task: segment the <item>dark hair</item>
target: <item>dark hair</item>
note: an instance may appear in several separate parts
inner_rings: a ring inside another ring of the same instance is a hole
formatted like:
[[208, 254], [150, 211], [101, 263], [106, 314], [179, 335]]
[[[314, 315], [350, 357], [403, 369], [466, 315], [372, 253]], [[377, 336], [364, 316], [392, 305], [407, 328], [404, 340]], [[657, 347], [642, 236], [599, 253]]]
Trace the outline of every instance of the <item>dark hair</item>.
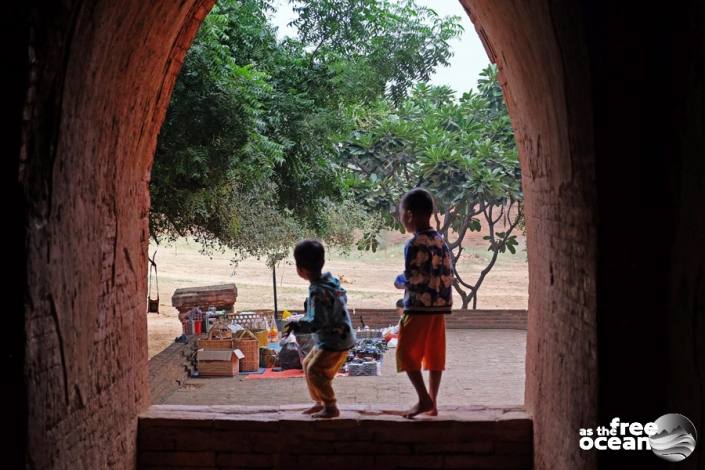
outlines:
[[410, 210], [415, 217], [421, 217], [430, 218], [434, 211], [434, 204], [433, 197], [430, 192], [422, 188], [415, 188], [405, 193], [401, 200], [401, 207], [406, 210]]
[[401, 298], [397, 300], [396, 305], [397, 308], [403, 308], [404, 306], [404, 300], [405, 299]]
[[323, 245], [319, 242], [315, 240], [310, 240], [306, 239], [297, 243], [294, 249], [294, 257], [296, 262], [296, 266], [309, 272], [315, 275], [321, 273], [325, 260], [325, 251]]

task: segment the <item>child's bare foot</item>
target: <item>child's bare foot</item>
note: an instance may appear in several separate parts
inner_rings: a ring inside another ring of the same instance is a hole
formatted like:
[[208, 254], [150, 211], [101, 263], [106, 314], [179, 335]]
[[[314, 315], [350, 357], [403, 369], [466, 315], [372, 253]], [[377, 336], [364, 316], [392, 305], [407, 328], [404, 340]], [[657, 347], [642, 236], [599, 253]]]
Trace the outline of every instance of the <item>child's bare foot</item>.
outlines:
[[339, 409], [335, 406], [330, 407], [326, 406], [327, 407], [322, 407], [321, 411], [320, 411], [311, 415], [314, 418], [334, 418], [340, 415]]
[[424, 413], [430, 412], [434, 409], [434, 405], [432, 400], [428, 397], [429, 398], [422, 399], [414, 406], [403, 415], [406, 418], [412, 418], [419, 414]]
[[430, 410], [424, 413], [427, 415], [430, 416], [438, 416], [438, 411], [435, 405], [434, 406], [431, 410]]
[[302, 414], [313, 414], [320, 411], [324, 408], [322, 404], [318, 403], [316, 403], [311, 407], [303, 411]]

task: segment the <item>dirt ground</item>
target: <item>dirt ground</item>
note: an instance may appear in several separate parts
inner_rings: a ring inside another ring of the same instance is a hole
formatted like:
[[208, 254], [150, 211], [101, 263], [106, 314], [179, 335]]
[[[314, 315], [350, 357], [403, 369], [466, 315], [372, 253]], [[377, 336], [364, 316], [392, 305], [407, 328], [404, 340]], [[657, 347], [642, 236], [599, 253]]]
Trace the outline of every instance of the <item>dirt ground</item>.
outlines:
[[[176, 288], [234, 282], [238, 287], [238, 297], [235, 306], [236, 311], [273, 308], [272, 273], [263, 260], [248, 259], [235, 266], [231, 264], [232, 254], [228, 252], [202, 254], [200, 245], [188, 239], [180, 239], [171, 245], [150, 246], [150, 255], [157, 249], [160, 314], [148, 314], [149, 358], [168, 346], [182, 331], [174, 309], [171, 305], [171, 296]], [[353, 251], [348, 254], [335, 252], [328, 253], [325, 269], [340, 277], [347, 291], [350, 308], [392, 308], [402, 292], [393, 287], [393, 280], [403, 269], [403, 245], [409, 236], [388, 231], [377, 253]], [[515, 255], [502, 254], [479, 290], [478, 309], [528, 308], [528, 266], [524, 249], [524, 240], [520, 238], [520, 247]], [[297, 276], [292, 258], [282, 262], [277, 268], [278, 309], [292, 309], [301, 310], [307, 293], [307, 282]], [[483, 231], [470, 234], [458, 270], [472, 284], [490, 257], [483, 239]], [[456, 294], [455, 299], [458, 308], [459, 298]]]
[[[526, 331], [519, 330], [477, 329], [473, 330], [447, 330], [446, 369], [443, 375], [439, 398], [441, 405], [481, 405], [492, 406], [524, 403]], [[271, 405], [300, 404], [310, 402], [304, 378], [291, 378], [252, 380], [238, 377], [190, 378], [162, 403], [184, 405]], [[382, 376], [360, 377], [335, 377], [334, 387], [339, 402], [344, 405], [355, 404], [373, 404], [399, 410], [405, 409], [415, 402], [414, 390], [405, 374], [396, 372], [395, 348], [385, 352], [382, 369]]]

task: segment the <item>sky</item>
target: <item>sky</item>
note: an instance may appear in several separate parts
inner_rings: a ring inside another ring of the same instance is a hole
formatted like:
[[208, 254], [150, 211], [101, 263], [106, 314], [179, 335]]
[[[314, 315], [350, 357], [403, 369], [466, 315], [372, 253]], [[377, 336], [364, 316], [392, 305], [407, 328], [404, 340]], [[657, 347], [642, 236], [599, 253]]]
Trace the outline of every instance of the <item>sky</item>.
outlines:
[[[464, 92], [476, 87], [480, 71], [489, 64], [489, 60], [482, 44], [468, 16], [458, 0], [415, 0], [418, 5], [433, 8], [440, 16], [456, 15], [461, 17], [461, 21], [464, 31], [462, 35], [450, 43], [454, 55], [450, 60], [450, 66], [437, 69], [435, 74], [431, 78], [431, 83], [435, 85], [447, 85], [458, 92], [458, 96]], [[277, 9], [276, 14], [272, 18], [274, 25], [278, 27], [278, 34], [280, 38], [297, 35], [295, 30], [286, 25], [296, 18], [287, 0], [274, 0], [274, 4]]]

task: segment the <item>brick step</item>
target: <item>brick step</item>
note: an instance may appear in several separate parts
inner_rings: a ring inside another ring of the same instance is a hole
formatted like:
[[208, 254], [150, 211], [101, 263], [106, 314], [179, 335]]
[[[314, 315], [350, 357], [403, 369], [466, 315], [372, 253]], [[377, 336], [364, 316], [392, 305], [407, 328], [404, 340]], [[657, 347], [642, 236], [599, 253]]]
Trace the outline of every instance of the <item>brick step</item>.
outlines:
[[244, 406], [197, 406], [155, 405], [139, 417], [138, 452], [140, 469], [193, 468], [322, 468], [340, 470], [351, 468], [451, 468], [530, 469], [532, 464], [532, 419], [520, 406], [494, 407], [473, 406], [441, 408], [439, 417], [420, 417], [411, 421], [373, 406], [363, 405], [343, 406], [341, 418], [320, 422], [300, 413], [307, 405], [250, 407]]

